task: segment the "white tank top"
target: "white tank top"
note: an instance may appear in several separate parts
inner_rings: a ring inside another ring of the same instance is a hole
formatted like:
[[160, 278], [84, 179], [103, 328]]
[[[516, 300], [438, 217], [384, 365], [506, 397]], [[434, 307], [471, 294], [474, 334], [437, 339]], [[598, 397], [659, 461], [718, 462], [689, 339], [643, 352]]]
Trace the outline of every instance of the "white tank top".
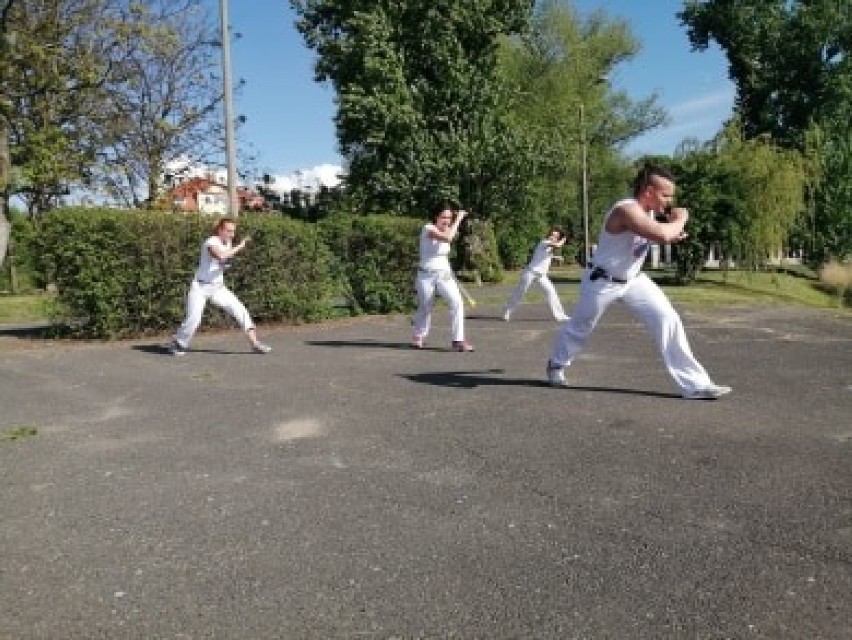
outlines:
[[440, 271], [448, 271], [451, 269], [448, 257], [450, 250], [450, 244], [433, 238], [429, 235], [431, 231], [437, 231], [437, 227], [430, 223], [423, 226], [420, 233], [419, 252], [419, 268], [424, 269]]
[[[611, 277], [628, 280], [638, 275], [643, 265], [652, 241], [628, 231], [616, 234], [611, 234], [605, 230], [606, 223], [614, 210], [619, 207], [636, 201], [630, 198], [616, 202], [604, 218], [599, 239], [598, 245], [591, 259], [594, 266], [603, 268]], [[648, 216], [654, 215], [651, 211]]]
[[546, 239], [539, 242], [529, 263], [526, 268], [528, 270], [541, 275], [547, 275], [550, 266], [553, 252], [548, 240]]
[[224, 270], [230, 266], [229, 261], [221, 261], [212, 256], [209, 250], [210, 247], [215, 245], [225, 249], [230, 248], [230, 244], [225, 245], [219, 237], [214, 235], [210, 237], [203, 243], [195, 276], [197, 280], [203, 283], [210, 283], [221, 284], [223, 281]]

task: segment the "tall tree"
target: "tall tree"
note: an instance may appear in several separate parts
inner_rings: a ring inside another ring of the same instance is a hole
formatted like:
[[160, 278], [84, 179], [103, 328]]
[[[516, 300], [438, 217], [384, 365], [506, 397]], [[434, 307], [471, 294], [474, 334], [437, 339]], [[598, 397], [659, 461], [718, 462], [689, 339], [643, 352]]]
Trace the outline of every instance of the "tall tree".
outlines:
[[115, 72], [107, 88], [108, 126], [104, 132], [105, 145], [98, 151], [99, 162], [93, 166], [91, 182], [105, 190], [109, 196], [129, 206], [138, 207], [155, 203], [162, 190], [166, 162], [181, 156], [193, 162], [207, 162], [222, 149], [221, 123], [217, 108], [222, 98], [222, 85], [219, 73], [219, 33], [203, 0], [148, 0], [144, 3], [130, 2], [123, 6], [119, 32], [128, 39], [126, 53], [115, 66]]
[[641, 134], [664, 123], [667, 117], [653, 94], [634, 102], [623, 92], [614, 92], [607, 78], [618, 66], [634, 58], [640, 50], [640, 42], [632, 35], [626, 22], [609, 18], [605, 12], [597, 11], [584, 18], [569, 4], [555, 0], [538, 3], [528, 32], [519, 38], [505, 39], [501, 59], [505, 89], [503, 97], [515, 128], [523, 134], [537, 151], [540, 167], [534, 176], [536, 187], [533, 208], [549, 223], [568, 221], [575, 230], [581, 229], [581, 164], [585, 146], [588, 153], [590, 212], [600, 212], [614, 194], [621, 194], [627, 181], [624, 162], [618, 155], [624, 145]]
[[706, 49], [714, 39], [726, 54], [729, 62], [729, 76], [736, 86], [736, 101], [745, 136], [749, 138], [766, 133], [786, 145], [802, 147], [805, 133], [811, 121], [833, 115], [839, 107], [852, 99], [852, 2], [846, 0], [687, 0], [684, 10], [678, 14], [693, 46], [700, 50]]
[[[852, 164], [849, 122], [852, 99], [852, 0], [689, 0], [679, 15], [695, 48], [704, 50], [714, 39], [726, 53], [729, 63], [729, 75], [736, 85], [738, 110], [746, 139], [768, 134], [783, 146], [805, 150], [811, 166], [808, 192], [810, 233], [804, 234], [809, 240], [809, 258], [816, 263], [831, 254], [841, 258], [852, 255], [849, 214], [841, 204], [843, 194], [852, 193], [852, 175], [847, 169]], [[808, 136], [814, 130], [820, 131], [818, 136]]]
[[802, 221], [801, 232], [803, 243], [808, 249], [807, 257], [810, 264], [817, 267], [833, 258], [844, 260], [852, 258], [852, 130], [849, 119], [852, 115], [852, 107], [850, 113], [813, 124], [806, 135], [806, 168], [809, 172], [807, 214]]
[[7, 0], [0, 8], [3, 38], [3, 53], [0, 57], [0, 121], [8, 134], [9, 157], [15, 173], [8, 172], [0, 198], [5, 203], [13, 192], [21, 193], [35, 212], [49, 205], [66, 187], [68, 182], [79, 177], [81, 168], [91, 155], [95, 137], [90, 118], [99, 101], [97, 97], [108, 76], [111, 62], [114, 58], [115, 40], [108, 36], [109, 0]]
[[679, 200], [687, 204], [691, 211], [688, 240], [676, 247], [678, 274], [683, 280], [692, 280], [707, 257], [711, 246], [724, 252], [725, 256], [748, 268], [761, 268], [782, 249], [787, 248], [790, 235], [805, 208], [806, 167], [802, 154], [795, 150], [780, 148], [767, 136], [745, 140], [738, 122], [734, 119], [713, 141], [703, 144], [682, 145], [675, 158], [673, 167], [677, 176]]
[[290, 0], [300, 18], [297, 26], [309, 46], [317, 51], [316, 76], [319, 81], [330, 81], [336, 90], [338, 110], [335, 119], [340, 150], [348, 165], [347, 189], [370, 209], [413, 212], [438, 195], [455, 196], [486, 209], [498, 199], [490, 196], [507, 176], [505, 159], [513, 157], [517, 143], [497, 110], [500, 87], [496, 79], [498, 36], [521, 32], [529, 15], [532, 0], [417, 0], [403, 3], [392, 0]]

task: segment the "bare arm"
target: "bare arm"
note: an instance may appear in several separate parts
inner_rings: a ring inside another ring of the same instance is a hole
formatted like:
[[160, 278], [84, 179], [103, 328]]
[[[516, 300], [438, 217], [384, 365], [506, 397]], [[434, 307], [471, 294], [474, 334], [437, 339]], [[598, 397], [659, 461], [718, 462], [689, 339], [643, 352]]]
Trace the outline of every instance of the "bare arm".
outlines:
[[653, 242], [661, 244], [671, 244], [686, 238], [684, 227], [689, 217], [688, 209], [682, 208], [673, 208], [665, 222], [660, 222], [651, 217], [634, 201], [616, 208], [606, 222], [606, 231], [613, 234], [628, 232], [634, 233]]
[[229, 259], [244, 249], [246, 244], [249, 240], [251, 236], [247, 236], [242, 239], [240, 243], [235, 246], [230, 247], [226, 247], [220, 244], [216, 244], [208, 246], [208, 250], [211, 256], [220, 261], [224, 261]]
[[448, 229], [446, 231], [442, 231], [436, 228], [430, 229], [429, 234], [430, 238], [448, 243], [452, 242], [457, 234], [459, 226], [464, 218], [468, 215], [468, 211], [460, 210], [457, 213], [455, 218]]
[[548, 240], [548, 245], [552, 248], [558, 248], [562, 247], [565, 243], [567, 238], [563, 236], [560, 240], [556, 241], [552, 241]]

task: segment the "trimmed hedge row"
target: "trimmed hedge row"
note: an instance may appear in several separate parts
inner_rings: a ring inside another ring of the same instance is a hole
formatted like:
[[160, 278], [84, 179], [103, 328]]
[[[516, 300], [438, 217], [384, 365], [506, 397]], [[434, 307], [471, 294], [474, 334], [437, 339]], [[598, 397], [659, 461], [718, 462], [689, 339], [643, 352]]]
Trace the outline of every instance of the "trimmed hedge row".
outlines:
[[[47, 216], [36, 238], [41, 250], [41, 268], [47, 280], [56, 285], [57, 301], [54, 319], [71, 327], [76, 335], [103, 338], [134, 336], [173, 328], [183, 319], [185, 295], [197, 263], [200, 245], [211, 233], [211, 220], [196, 217], [103, 210], [64, 209]], [[312, 226], [285, 218], [241, 217], [239, 234], [252, 234], [252, 242], [227, 276], [230, 284], [258, 321], [311, 321], [330, 316], [333, 291], [329, 276], [330, 252]], [[228, 326], [231, 320], [211, 308], [208, 323]]]
[[[27, 220], [27, 230], [18, 229], [17, 238], [30, 257], [33, 281], [53, 284], [57, 295], [52, 319], [80, 337], [101, 338], [131, 337], [173, 330], [183, 320], [186, 292], [195, 270], [202, 242], [211, 234], [215, 220], [198, 216], [148, 212], [69, 208], [53, 211], [36, 228]], [[226, 281], [259, 322], [311, 322], [330, 317], [336, 312], [335, 302], [344, 297], [351, 314], [408, 312], [416, 303], [413, 285], [421, 220], [391, 216], [332, 216], [317, 224], [265, 214], [242, 214], [238, 221], [238, 238], [251, 234], [251, 241], [226, 275]], [[496, 243], [490, 225], [476, 232], [484, 239], [474, 244], [487, 259], [475, 254], [473, 266], [487, 281], [503, 277], [499, 264], [495, 265]], [[232, 326], [232, 320], [210, 305], [206, 311], [205, 326]]]
[[356, 312], [381, 314], [410, 311], [414, 306], [413, 276], [417, 261], [419, 230], [423, 222], [414, 219], [391, 216], [372, 216], [360, 217], [343, 216], [326, 219], [320, 224], [320, 230], [328, 246], [332, 248], [335, 257], [333, 270], [342, 292]]

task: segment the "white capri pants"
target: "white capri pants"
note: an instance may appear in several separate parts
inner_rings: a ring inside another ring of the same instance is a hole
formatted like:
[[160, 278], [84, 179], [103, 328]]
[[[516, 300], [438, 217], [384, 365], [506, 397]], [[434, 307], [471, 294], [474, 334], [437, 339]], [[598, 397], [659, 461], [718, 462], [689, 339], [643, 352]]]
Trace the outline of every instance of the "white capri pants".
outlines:
[[436, 293], [446, 300], [449, 306], [452, 329], [452, 341], [464, 341], [464, 310], [463, 301], [456, 281], [450, 271], [438, 271], [418, 269], [415, 281], [415, 286], [418, 298], [418, 307], [414, 317], [413, 327], [414, 335], [418, 337], [426, 337], [430, 332], [432, 311], [434, 306]]
[[558, 366], [569, 366], [583, 348], [602, 315], [612, 302], [620, 299], [639, 318], [654, 338], [662, 355], [667, 371], [682, 392], [687, 392], [713, 384], [707, 373], [692, 353], [680, 317], [660, 288], [646, 274], [641, 273], [626, 284], [615, 283], [602, 279], [592, 282], [586, 269], [581, 285], [579, 299], [569, 320], [561, 326], [551, 350], [551, 362]]
[[236, 296], [223, 284], [214, 284], [202, 283], [194, 279], [191, 284], [187, 297], [187, 309], [185, 319], [176, 332], [175, 338], [180, 346], [187, 348], [201, 321], [208, 300], [232, 316], [242, 329], [246, 331], [255, 328], [249, 313]]
[[506, 305], [505, 311], [511, 314], [520, 303], [526, 293], [532, 285], [536, 281], [544, 292], [552, 315], [555, 319], [560, 320], [565, 317], [565, 313], [558, 295], [554, 286], [546, 274], [540, 274], [532, 270], [524, 269], [521, 274], [518, 285], [512, 292]]

